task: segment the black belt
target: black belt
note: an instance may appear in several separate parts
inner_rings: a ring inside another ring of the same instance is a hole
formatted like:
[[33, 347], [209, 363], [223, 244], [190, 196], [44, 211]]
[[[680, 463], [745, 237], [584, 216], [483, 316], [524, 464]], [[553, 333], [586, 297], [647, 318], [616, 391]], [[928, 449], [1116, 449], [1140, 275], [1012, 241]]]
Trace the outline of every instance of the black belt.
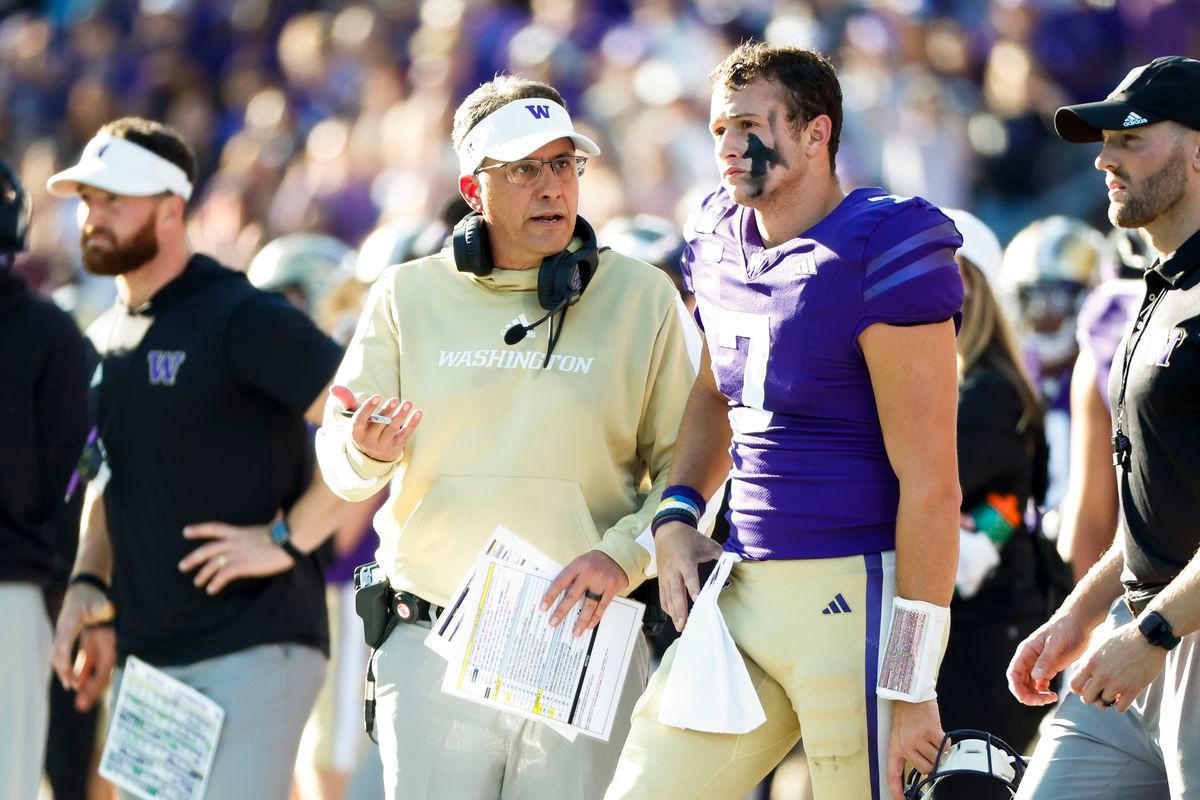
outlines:
[[440, 616], [444, 609], [440, 606], [431, 603], [413, 594], [407, 592], [395, 591], [393, 593], [391, 609], [397, 621], [404, 623], [433, 622], [433, 616]]

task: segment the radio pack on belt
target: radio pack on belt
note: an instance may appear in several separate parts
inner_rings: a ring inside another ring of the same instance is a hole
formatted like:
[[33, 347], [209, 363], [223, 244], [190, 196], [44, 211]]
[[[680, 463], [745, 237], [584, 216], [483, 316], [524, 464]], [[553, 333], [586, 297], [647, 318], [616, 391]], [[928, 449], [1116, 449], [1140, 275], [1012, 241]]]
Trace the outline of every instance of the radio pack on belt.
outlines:
[[376, 561], [356, 567], [354, 574], [355, 609], [363, 624], [365, 643], [372, 649], [378, 648], [384, 641], [394, 625], [390, 608], [391, 598], [393, 593], [389, 582], [380, 565]]
[[374, 732], [375, 710], [375, 677], [373, 668], [375, 651], [381, 647], [397, 624], [431, 621], [434, 614], [441, 614], [441, 609], [412, 594], [393, 590], [388, 579], [381, 566], [375, 561], [357, 567], [354, 572], [355, 609], [363, 624], [364, 641], [371, 650], [367, 666], [364, 711], [366, 731], [373, 741], [377, 741]]

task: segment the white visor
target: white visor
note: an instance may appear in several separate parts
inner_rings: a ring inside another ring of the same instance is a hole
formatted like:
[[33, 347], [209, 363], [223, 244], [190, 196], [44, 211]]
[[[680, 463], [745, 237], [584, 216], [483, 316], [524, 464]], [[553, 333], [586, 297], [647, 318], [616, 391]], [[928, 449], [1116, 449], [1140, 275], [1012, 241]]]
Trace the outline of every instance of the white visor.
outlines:
[[473, 174], [486, 157], [501, 161], [513, 161], [525, 158], [544, 145], [561, 138], [571, 138], [577, 149], [591, 156], [600, 155], [600, 148], [593, 140], [575, 131], [569, 115], [564, 107], [547, 98], [527, 98], [513, 101], [487, 116], [473, 127], [465, 138], [459, 152], [460, 175]]
[[193, 188], [182, 168], [130, 140], [101, 132], [86, 145], [78, 164], [54, 175], [46, 182], [50, 194], [63, 197], [78, 193], [80, 185], [93, 187], [116, 195], [135, 196], [151, 196], [167, 192], [178, 195], [186, 201], [190, 198]]

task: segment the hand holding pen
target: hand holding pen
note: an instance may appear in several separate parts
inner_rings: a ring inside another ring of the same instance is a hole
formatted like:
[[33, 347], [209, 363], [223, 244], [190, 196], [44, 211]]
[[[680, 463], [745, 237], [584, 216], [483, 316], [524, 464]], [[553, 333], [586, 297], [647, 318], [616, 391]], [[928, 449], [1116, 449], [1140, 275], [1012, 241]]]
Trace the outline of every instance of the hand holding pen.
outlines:
[[360, 404], [354, 394], [346, 386], [334, 385], [329, 391], [343, 407], [339, 413], [353, 420], [351, 432], [351, 441], [362, 453], [375, 460], [386, 462], [397, 461], [402, 455], [407, 442], [423, 416], [420, 410], [414, 410], [411, 402], [392, 397], [385, 400], [378, 395], [373, 395]]

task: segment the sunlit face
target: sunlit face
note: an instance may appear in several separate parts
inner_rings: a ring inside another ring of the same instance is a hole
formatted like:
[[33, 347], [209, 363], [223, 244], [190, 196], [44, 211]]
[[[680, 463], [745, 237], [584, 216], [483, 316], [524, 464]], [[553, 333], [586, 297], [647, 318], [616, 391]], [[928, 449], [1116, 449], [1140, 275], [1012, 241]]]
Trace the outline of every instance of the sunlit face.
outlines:
[[787, 110], [778, 85], [758, 78], [737, 90], [719, 84], [713, 91], [710, 113], [710, 131], [714, 141], [714, 149], [723, 184], [735, 202], [753, 207], [763, 204], [778, 189], [789, 182], [802, 180], [807, 168], [797, 137], [787, 120]]
[[1107, 215], [1114, 226], [1125, 228], [1139, 228], [1151, 223], [1174, 208], [1184, 196], [1188, 174], [1188, 161], [1186, 153], [1186, 137], [1169, 123], [1158, 123], [1127, 131], [1103, 131], [1104, 145], [1095, 162], [1096, 168], [1105, 172], [1110, 204]]
[[[474, 198], [466, 198], [481, 213], [488, 224], [488, 236], [494, 262], [500, 267], [519, 268], [538, 266], [544, 258], [565, 250], [571, 241], [576, 222], [579, 191], [579, 178], [572, 168], [557, 172], [545, 163], [538, 178], [527, 185], [510, 182], [503, 169], [485, 170], [474, 176], [478, 189]], [[547, 144], [525, 157], [546, 161], [575, 155], [575, 144], [568, 138], [562, 138]], [[498, 164], [495, 160], [487, 159], [482, 166]]]
[[80, 186], [81, 248], [85, 267], [91, 274], [109, 276], [121, 275], [137, 269], [155, 258], [159, 251], [156, 223], [156, 209], [164, 196], [138, 197], [112, 194], [92, 187]]

